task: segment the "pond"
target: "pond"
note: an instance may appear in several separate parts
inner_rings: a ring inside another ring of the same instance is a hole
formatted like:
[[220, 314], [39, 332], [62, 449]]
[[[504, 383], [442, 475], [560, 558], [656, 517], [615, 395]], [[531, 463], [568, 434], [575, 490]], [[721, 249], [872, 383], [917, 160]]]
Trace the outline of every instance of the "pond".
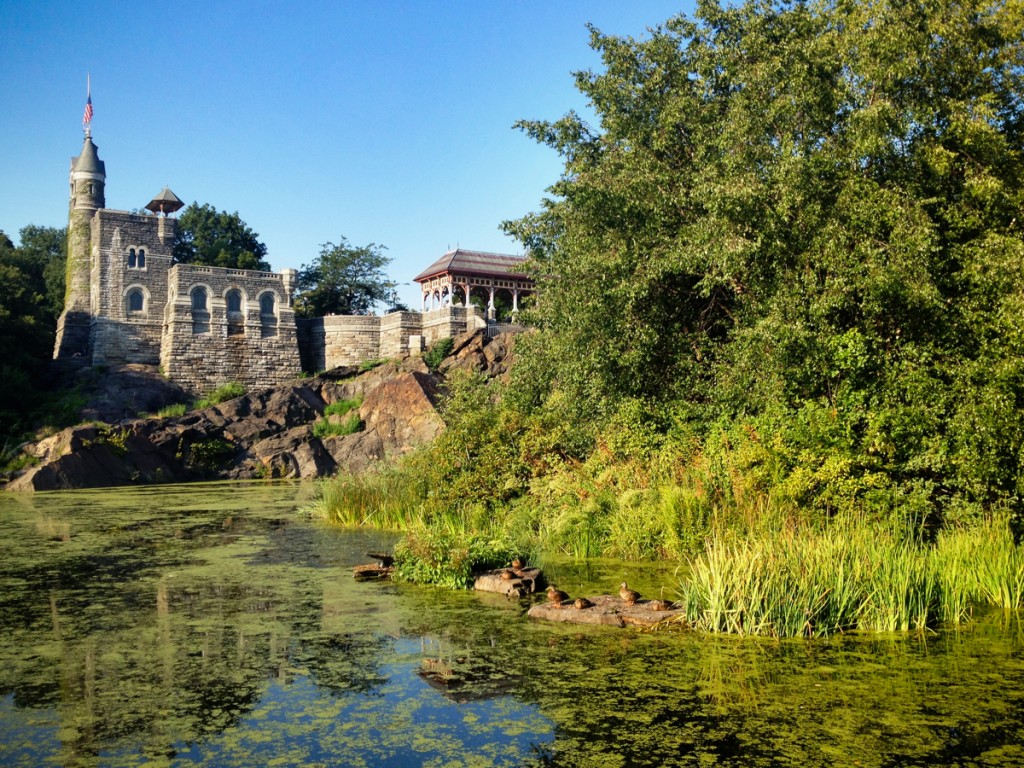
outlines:
[[[824, 641], [772, 641], [536, 623], [525, 616], [526, 605], [494, 596], [352, 580], [351, 567], [368, 561], [364, 552], [390, 548], [394, 539], [382, 533], [341, 531], [319, 524], [302, 511], [312, 496], [310, 485], [250, 483], [171, 486], [0, 497], [0, 766], [719, 766], [1024, 766], [1024, 643], [1019, 624], [1001, 615], [985, 617], [964, 631], [919, 636], [850, 636]], [[672, 564], [638, 567], [608, 561], [580, 566], [553, 562], [547, 568], [571, 593], [609, 591], [625, 577], [649, 593], [674, 579]]]

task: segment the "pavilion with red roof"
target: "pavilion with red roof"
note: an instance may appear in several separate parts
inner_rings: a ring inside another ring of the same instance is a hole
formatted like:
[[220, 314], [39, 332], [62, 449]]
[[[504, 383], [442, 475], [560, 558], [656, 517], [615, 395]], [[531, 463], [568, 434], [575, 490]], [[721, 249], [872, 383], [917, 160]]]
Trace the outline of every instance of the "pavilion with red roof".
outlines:
[[443, 307], [458, 302], [467, 307], [473, 298], [478, 298], [486, 304], [488, 319], [494, 319], [496, 312], [496, 299], [508, 299], [514, 317], [519, 312], [519, 299], [535, 291], [535, 283], [524, 272], [525, 257], [473, 251], [458, 248], [446, 253], [413, 279], [422, 287], [422, 310], [426, 311]]

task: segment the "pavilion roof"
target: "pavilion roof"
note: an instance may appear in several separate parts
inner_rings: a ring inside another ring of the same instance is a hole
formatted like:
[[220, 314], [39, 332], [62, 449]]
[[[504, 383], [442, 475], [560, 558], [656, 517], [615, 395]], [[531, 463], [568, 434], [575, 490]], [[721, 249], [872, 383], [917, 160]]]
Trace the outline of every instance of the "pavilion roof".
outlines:
[[417, 283], [445, 273], [453, 273], [492, 276], [500, 276], [529, 279], [522, 269], [527, 257], [466, 250], [458, 248], [446, 253], [414, 278]]

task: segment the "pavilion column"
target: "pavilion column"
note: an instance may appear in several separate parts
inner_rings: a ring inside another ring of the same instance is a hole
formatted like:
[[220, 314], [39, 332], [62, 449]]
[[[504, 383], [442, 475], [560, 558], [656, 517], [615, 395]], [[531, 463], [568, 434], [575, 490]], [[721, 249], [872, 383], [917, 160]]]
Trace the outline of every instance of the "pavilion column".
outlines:
[[489, 289], [489, 298], [487, 314], [489, 320], [494, 320], [496, 316], [495, 305], [495, 289], [492, 283]]
[[471, 289], [468, 280], [464, 285], [465, 297], [465, 305], [468, 311], [469, 307], [470, 309], [471, 303], [470, 299], [471, 293], [470, 294]]

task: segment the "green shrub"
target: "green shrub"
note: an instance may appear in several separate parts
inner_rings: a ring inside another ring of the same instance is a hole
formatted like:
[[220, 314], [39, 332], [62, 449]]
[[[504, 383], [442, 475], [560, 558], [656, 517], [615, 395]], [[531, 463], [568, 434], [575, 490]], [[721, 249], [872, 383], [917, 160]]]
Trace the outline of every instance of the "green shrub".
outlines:
[[315, 437], [320, 438], [331, 436], [342, 436], [352, 434], [362, 429], [364, 425], [360, 417], [358, 412], [351, 412], [348, 417], [334, 423], [325, 418], [320, 418], [314, 423], [312, 432]]
[[176, 418], [184, 415], [188, 411], [186, 404], [182, 403], [167, 405], [155, 412], [155, 418]]
[[336, 401], [327, 405], [324, 410], [324, 416], [328, 417], [332, 415], [336, 415], [341, 416], [361, 406], [362, 402], [362, 397]]
[[39, 462], [38, 458], [21, 450], [17, 450], [9, 454], [4, 454], [0, 460], [0, 477], [8, 477]]
[[418, 527], [404, 537], [395, 548], [396, 567], [395, 578], [421, 584], [431, 584], [456, 589], [463, 589], [471, 586], [476, 574], [506, 565], [519, 553], [516, 547], [506, 539], [489, 535], [435, 527]]
[[431, 371], [437, 371], [441, 364], [447, 357], [450, 353], [454, 345], [454, 340], [451, 336], [435, 341], [423, 355], [424, 362]]
[[192, 408], [199, 410], [210, 407], [235, 398], [245, 395], [247, 391], [243, 384], [235, 382], [230, 382], [215, 389], [204, 398], [196, 402]]
[[176, 455], [179, 460], [183, 460], [187, 466], [193, 469], [210, 472], [221, 468], [226, 460], [237, 450], [235, 445], [223, 439], [213, 437], [213, 439], [198, 441], [185, 447], [180, 447]]

